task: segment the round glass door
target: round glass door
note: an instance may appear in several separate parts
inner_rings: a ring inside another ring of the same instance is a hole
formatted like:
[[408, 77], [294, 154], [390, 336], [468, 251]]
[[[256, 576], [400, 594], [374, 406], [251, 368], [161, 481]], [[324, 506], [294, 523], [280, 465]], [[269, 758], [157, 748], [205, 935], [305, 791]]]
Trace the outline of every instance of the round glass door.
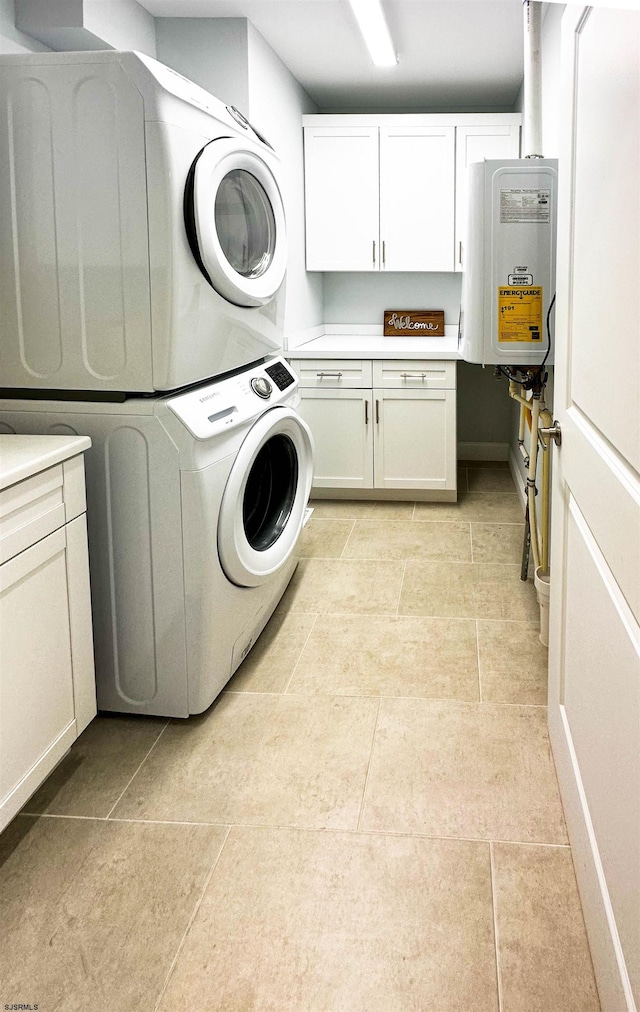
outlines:
[[244, 278], [261, 277], [272, 263], [276, 242], [276, 230], [274, 213], [265, 190], [257, 179], [245, 170], [236, 169], [228, 173], [222, 180], [216, 194], [214, 212], [216, 232], [224, 255], [233, 269]]
[[243, 525], [248, 543], [255, 551], [264, 551], [272, 547], [283, 532], [291, 514], [297, 489], [298, 467], [296, 449], [289, 436], [279, 434], [271, 437], [260, 450], [249, 473], [245, 487], [243, 503]]
[[259, 417], [247, 435], [236, 457], [223, 494], [218, 524], [218, 547], [221, 564], [226, 576], [238, 586], [256, 586], [264, 582], [281, 568], [292, 554], [301, 532], [312, 481], [312, 444], [310, 432], [304, 421], [290, 408], [279, 406], [269, 410]]
[[187, 234], [193, 254], [203, 274], [218, 293], [235, 305], [253, 307], [267, 304], [278, 291], [285, 275], [287, 251], [284, 210], [281, 196], [275, 177], [266, 162], [254, 152], [238, 146], [242, 143], [229, 137], [208, 143], [191, 166], [185, 192], [184, 209]]

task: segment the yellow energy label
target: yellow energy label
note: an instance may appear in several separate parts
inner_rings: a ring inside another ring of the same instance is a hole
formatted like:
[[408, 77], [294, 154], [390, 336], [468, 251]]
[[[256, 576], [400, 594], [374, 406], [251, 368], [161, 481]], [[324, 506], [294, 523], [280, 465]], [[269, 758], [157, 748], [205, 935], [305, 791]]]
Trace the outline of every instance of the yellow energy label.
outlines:
[[515, 342], [542, 343], [543, 287], [500, 287], [498, 289], [498, 342], [510, 343]]

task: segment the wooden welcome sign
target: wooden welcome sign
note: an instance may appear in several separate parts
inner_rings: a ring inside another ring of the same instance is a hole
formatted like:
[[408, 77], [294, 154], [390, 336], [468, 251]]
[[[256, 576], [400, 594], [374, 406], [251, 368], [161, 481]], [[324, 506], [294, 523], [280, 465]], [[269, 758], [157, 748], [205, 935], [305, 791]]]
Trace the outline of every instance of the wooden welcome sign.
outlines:
[[407, 310], [384, 311], [384, 336], [444, 336], [445, 332], [444, 325], [444, 310], [423, 311]]

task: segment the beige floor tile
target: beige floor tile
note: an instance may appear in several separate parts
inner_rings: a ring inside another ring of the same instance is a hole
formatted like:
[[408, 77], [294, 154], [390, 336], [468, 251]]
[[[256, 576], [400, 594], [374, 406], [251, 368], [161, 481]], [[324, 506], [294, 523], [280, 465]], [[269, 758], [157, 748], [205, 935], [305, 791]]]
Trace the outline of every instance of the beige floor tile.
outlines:
[[476, 631], [474, 621], [407, 617], [331, 615], [319, 617], [303, 651], [289, 687], [290, 692], [358, 695], [384, 695], [479, 700]]
[[461, 562], [471, 562], [469, 523], [427, 523], [356, 520], [342, 557], [378, 560], [427, 558]]
[[537, 621], [539, 616], [534, 587], [531, 581], [524, 583], [520, 580], [520, 566], [512, 565], [477, 563], [472, 564], [416, 561], [407, 562], [398, 612], [405, 615], [426, 615], [448, 617], [499, 619], [518, 621]]
[[340, 560], [302, 559], [279, 606], [279, 610], [305, 612], [314, 614], [336, 612], [390, 614], [396, 614], [405, 565], [402, 561]]
[[520, 564], [521, 560], [525, 527], [524, 524], [471, 523], [471, 532], [473, 561], [480, 563], [495, 563]]
[[567, 848], [554, 848], [493, 844], [493, 858], [498, 947], [504, 1012], [597, 1012], [600, 1008], [570, 852]]
[[478, 646], [482, 700], [496, 702], [547, 705], [548, 650], [539, 641], [539, 623], [478, 621]]
[[485, 521], [497, 523], [523, 523], [524, 513], [516, 493], [489, 492], [485, 493], [470, 493], [460, 492], [457, 503], [435, 503], [419, 502], [415, 504], [414, 521]]
[[342, 553], [355, 521], [348, 519], [316, 519], [312, 518], [304, 528], [295, 553], [300, 558], [318, 557], [323, 558], [339, 558]]
[[467, 469], [467, 476], [468, 490], [474, 492], [491, 492], [499, 491], [512, 493], [516, 491], [510, 469], [490, 467], [475, 467]]
[[226, 686], [226, 691], [239, 692], [283, 692], [286, 688], [316, 619], [315, 615], [294, 612], [276, 611], [246, 658]]
[[284, 1012], [498, 1012], [488, 845], [484, 844], [283, 830], [232, 829], [159, 1007], [161, 1012], [196, 1006], [212, 1010], [276, 1010]]
[[116, 809], [113, 817], [321, 828], [356, 829], [377, 714], [377, 700], [227, 693], [203, 716], [169, 726], [154, 751], [130, 785]]
[[112, 1012], [116, 1009], [152, 1010], [227, 831], [221, 827], [151, 825], [116, 823], [86, 819], [34, 818], [20, 815], [0, 837], [0, 906], [3, 912], [0, 924], [0, 976], [3, 1000], [36, 1004], [48, 1012]]
[[314, 509], [312, 519], [321, 518], [333, 518], [370, 519], [380, 520], [385, 519], [403, 519], [410, 520], [413, 515], [414, 502], [410, 501], [405, 502], [381, 501], [333, 500], [312, 500], [310, 504]]
[[360, 829], [372, 831], [419, 833], [434, 836], [528, 842], [566, 843], [566, 833], [546, 724], [546, 708], [382, 698]]
[[97, 716], [72, 746], [70, 751], [25, 806], [25, 812], [98, 817], [106, 817], [133, 775], [166, 726], [167, 719], [135, 715], [130, 717]]
[[373, 501], [343, 500], [334, 500], [312, 499], [308, 504], [315, 509], [311, 519], [354, 519], [362, 517], [372, 517], [376, 507], [377, 503]]

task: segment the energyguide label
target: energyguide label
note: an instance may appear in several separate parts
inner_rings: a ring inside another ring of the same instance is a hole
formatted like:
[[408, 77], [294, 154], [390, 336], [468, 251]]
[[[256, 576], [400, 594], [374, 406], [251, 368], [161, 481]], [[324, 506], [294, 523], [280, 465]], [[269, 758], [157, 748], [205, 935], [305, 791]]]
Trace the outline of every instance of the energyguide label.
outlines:
[[542, 343], [543, 287], [509, 287], [499, 286], [498, 291], [498, 343]]

